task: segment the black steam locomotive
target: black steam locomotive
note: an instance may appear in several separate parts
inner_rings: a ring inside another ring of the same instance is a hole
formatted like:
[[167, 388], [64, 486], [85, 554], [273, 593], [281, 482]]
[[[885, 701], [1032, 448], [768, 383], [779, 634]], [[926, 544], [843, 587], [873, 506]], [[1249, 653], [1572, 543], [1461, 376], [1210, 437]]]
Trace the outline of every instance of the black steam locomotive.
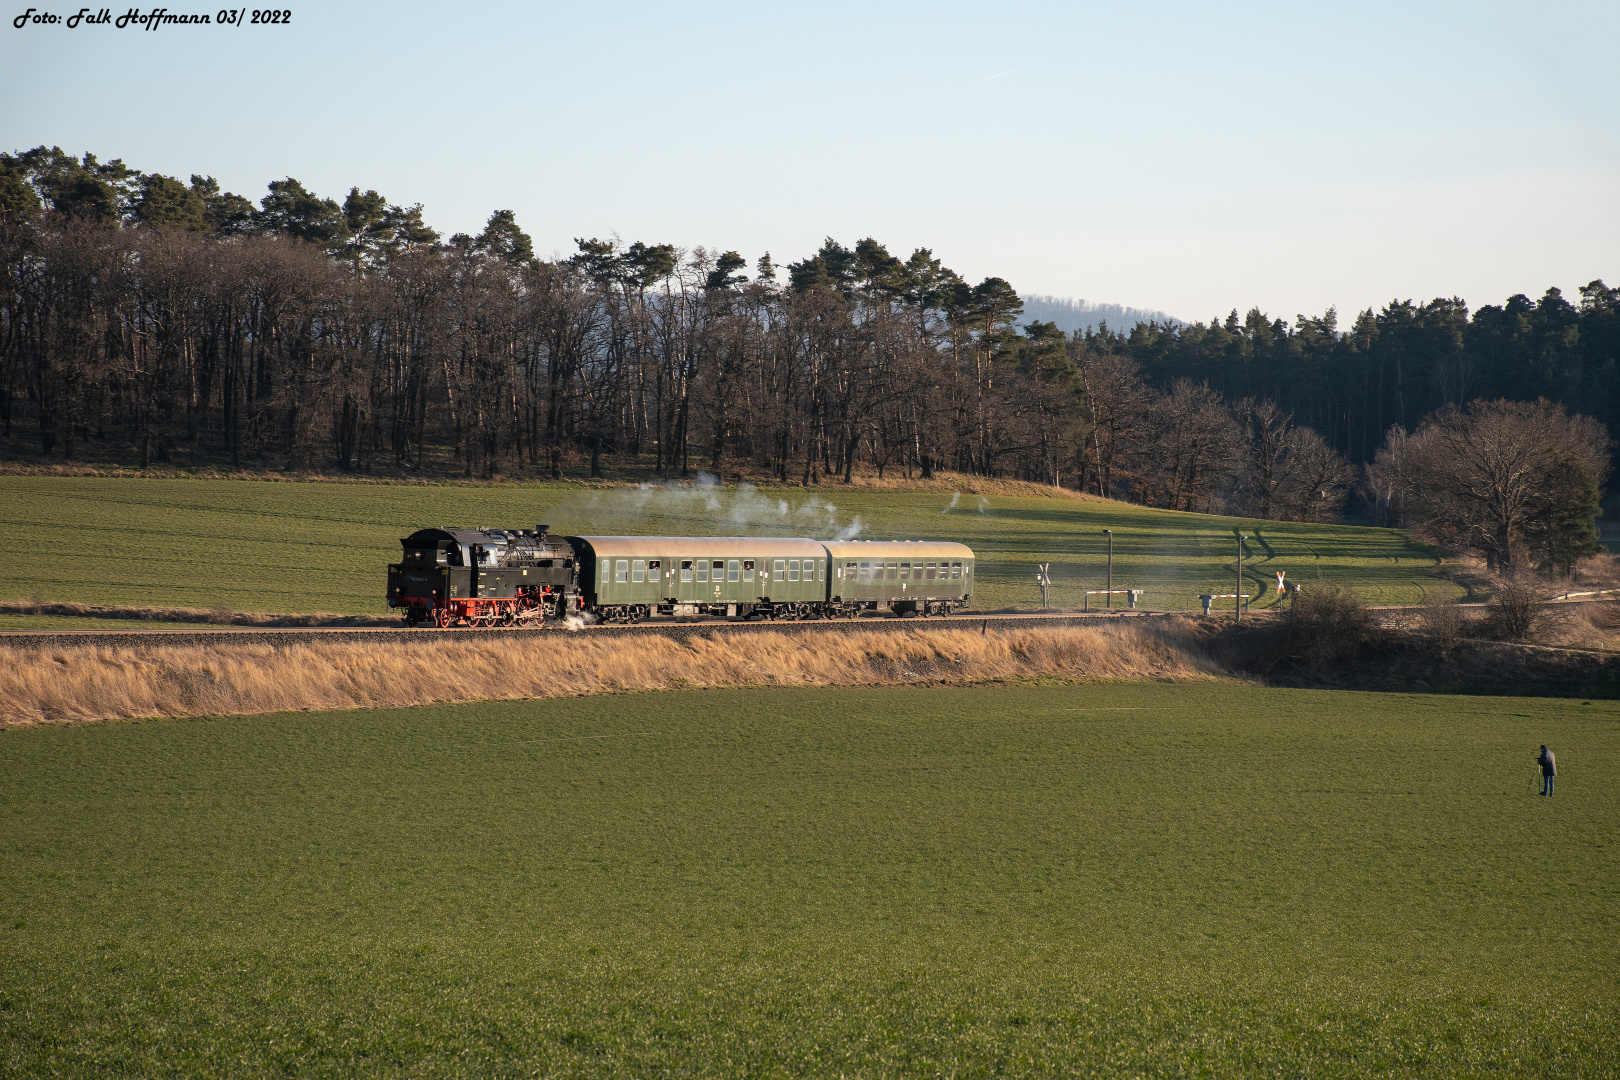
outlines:
[[957, 543], [929, 541], [832, 541], [771, 537], [657, 537], [553, 536], [544, 524], [535, 530], [487, 529], [423, 529], [402, 540], [403, 560], [388, 568], [387, 603], [402, 611], [408, 626], [539, 626], [549, 619], [588, 615], [604, 621], [634, 621], [659, 615], [684, 616], [827, 618], [883, 608], [901, 615], [945, 615], [970, 601], [975, 565], [972, 549]]

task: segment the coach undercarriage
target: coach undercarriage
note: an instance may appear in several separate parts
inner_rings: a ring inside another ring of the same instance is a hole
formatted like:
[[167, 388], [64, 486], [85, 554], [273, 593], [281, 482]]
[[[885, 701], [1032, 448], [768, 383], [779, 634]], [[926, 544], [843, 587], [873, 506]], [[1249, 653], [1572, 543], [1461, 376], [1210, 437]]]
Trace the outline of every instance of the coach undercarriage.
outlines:
[[864, 613], [885, 610], [902, 617], [949, 616], [957, 607], [949, 601], [896, 601], [889, 603], [874, 601], [811, 603], [775, 603], [766, 600], [752, 603], [708, 604], [663, 603], [654, 605], [620, 605], [586, 609], [599, 621], [605, 623], [636, 623], [656, 617], [683, 618], [703, 617], [747, 620], [798, 621], [853, 619]]

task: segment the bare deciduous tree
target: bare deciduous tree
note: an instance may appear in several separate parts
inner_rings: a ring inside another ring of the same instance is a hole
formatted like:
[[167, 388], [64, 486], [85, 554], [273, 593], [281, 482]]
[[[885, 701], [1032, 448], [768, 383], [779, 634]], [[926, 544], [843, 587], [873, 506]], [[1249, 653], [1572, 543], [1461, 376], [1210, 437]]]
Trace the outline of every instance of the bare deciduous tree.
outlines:
[[1482, 554], [1491, 570], [1514, 571], [1523, 565], [1527, 542], [1526, 531], [1560, 490], [1558, 477], [1572, 465], [1600, 483], [1608, 473], [1609, 435], [1602, 425], [1589, 417], [1569, 414], [1564, 407], [1542, 399], [1532, 402], [1476, 401], [1466, 408], [1448, 407], [1428, 417], [1409, 437], [1392, 433], [1369, 472], [1370, 481], [1400, 510], [1399, 523], [1418, 526], [1438, 541]]

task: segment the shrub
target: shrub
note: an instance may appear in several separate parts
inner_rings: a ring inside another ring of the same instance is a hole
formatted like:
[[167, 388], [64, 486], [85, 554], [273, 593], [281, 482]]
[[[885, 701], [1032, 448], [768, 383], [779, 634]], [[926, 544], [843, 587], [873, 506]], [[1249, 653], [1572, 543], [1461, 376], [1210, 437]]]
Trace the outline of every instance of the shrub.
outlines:
[[1436, 592], [1426, 593], [1419, 616], [1420, 625], [1443, 657], [1459, 646], [1463, 636], [1464, 623], [1463, 612], [1455, 600], [1441, 596]]
[[1331, 665], [1349, 658], [1368, 644], [1376, 632], [1376, 623], [1359, 595], [1346, 588], [1329, 585], [1303, 589], [1295, 595], [1286, 617], [1288, 651], [1318, 668]]
[[1547, 612], [1543, 597], [1547, 587], [1532, 574], [1520, 573], [1498, 579], [1490, 606], [1492, 620], [1499, 636], [1511, 640], [1524, 640], [1533, 634], [1544, 622]]

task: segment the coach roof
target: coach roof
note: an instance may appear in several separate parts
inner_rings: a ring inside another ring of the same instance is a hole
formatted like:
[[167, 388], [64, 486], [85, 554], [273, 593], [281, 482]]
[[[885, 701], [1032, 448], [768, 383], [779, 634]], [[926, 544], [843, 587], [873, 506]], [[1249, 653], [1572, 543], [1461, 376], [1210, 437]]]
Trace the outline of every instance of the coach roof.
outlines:
[[805, 538], [766, 537], [678, 537], [656, 536], [574, 536], [567, 539], [582, 543], [599, 558], [756, 558], [760, 559], [825, 557], [826, 552], [821, 542]]
[[962, 561], [975, 559], [972, 549], [960, 543], [939, 541], [827, 541], [823, 545], [833, 558], [840, 561], [866, 559], [902, 561], [931, 560]]

